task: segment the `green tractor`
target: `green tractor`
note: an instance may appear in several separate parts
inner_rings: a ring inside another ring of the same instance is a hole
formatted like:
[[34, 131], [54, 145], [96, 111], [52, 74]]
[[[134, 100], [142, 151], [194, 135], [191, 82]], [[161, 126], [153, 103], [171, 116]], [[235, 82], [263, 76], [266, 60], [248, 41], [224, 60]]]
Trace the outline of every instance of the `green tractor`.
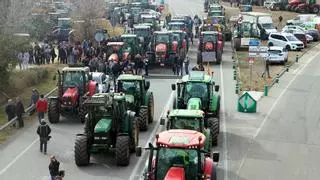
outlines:
[[182, 62], [185, 58], [188, 52], [188, 37], [187, 33], [181, 30], [174, 30], [173, 32], [172, 30], [173, 36], [176, 36], [176, 38], [178, 41], [179, 52], [179, 56], [182, 60]]
[[233, 44], [235, 49], [238, 51], [242, 48], [248, 48], [250, 39], [259, 39], [260, 37], [258, 31], [254, 28], [254, 24], [252, 22], [246, 21], [241, 22], [243, 23], [237, 23], [236, 27], [233, 33], [233, 39], [234, 43]]
[[211, 127], [215, 125], [211, 123], [216, 121], [212, 118], [217, 118], [219, 123], [220, 109], [220, 95], [218, 94], [219, 90], [219, 85], [215, 85], [215, 82], [212, 75], [208, 75], [202, 71], [191, 71], [189, 74], [185, 76], [177, 82], [177, 85], [172, 83], [172, 89], [173, 91], [177, 90], [177, 93], [173, 103], [173, 109], [199, 109], [205, 112], [205, 127]]
[[161, 26], [159, 24], [156, 16], [155, 15], [147, 14], [140, 14], [139, 23], [143, 24], [146, 23], [151, 24], [151, 27], [153, 31], [159, 31], [161, 30]]
[[136, 55], [141, 53], [142, 47], [142, 45], [138, 36], [134, 34], [123, 34], [122, 36], [121, 34], [121, 39], [125, 44], [125, 51], [131, 55], [131, 59], [133, 59]]
[[231, 30], [227, 24], [226, 20], [224, 16], [208, 16], [203, 20], [204, 24], [201, 28], [206, 28], [204, 27], [219, 25], [220, 32], [222, 32], [224, 36], [224, 40], [227, 41], [231, 41], [232, 37], [232, 33]]
[[130, 110], [135, 111], [138, 118], [139, 126], [141, 130], [146, 131], [148, 128], [149, 123], [152, 123], [154, 118], [154, 99], [153, 94], [150, 90], [149, 92], [150, 82], [146, 81], [144, 77], [139, 75], [127, 74], [121, 74], [117, 79], [117, 85], [116, 92], [122, 92], [126, 94], [126, 100], [128, 104]]
[[152, 32], [151, 28], [152, 27], [143, 25], [137, 24], [139, 25], [134, 25], [133, 33], [139, 38], [141, 45], [141, 49], [143, 55], [147, 50], [149, 44], [151, 40]]
[[[216, 146], [218, 141], [219, 127], [219, 123], [217, 118], [212, 118], [213, 122], [210, 123], [214, 125], [210, 127], [210, 129], [205, 127], [205, 123], [204, 112], [201, 110], [192, 110], [180, 109], [176, 109], [168, 113], [167, 118], [167, 122], [166, 126], [167, 130], [174, 129], [184, 129], [195, 130], [202, 133], [206, 136], [205, 149], [209, 152], [211, 151], [212, 145]], [[160, 125], [165, 125], [165, 120], [163, 117], [160, 122]]]
[[85, 126], [83, 134], [77, 134], [74, 148], [75, 162], [77, 166], [84, 166], [90, 164], [90, 154], [108, 152], [115, 152], [115, 157], [117, 165], [125, 166], [129, 164], [130, 160], [130, 152], [134, 152], [136, 147], [138, 146], [139, 138], [139, 127], [133, 111], [128, 110], [126, 101], [125, 94], [121, 93], [100, 93], [93, 96], [85, 101], [84, 104], [88, 109]]

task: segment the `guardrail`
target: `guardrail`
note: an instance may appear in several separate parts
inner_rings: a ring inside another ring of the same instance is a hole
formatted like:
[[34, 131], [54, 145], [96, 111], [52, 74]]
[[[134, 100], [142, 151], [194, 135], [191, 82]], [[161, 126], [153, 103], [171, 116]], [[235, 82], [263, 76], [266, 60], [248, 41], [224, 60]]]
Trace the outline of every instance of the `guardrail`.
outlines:
[[236, 82], [235, 91], [236, 94], [240, 95], [241, 84], [240, 81], [240, 70], [238, 58], [236, 50], [234, 47], [234, 41], [232, 37], [231, 44], [232, 52], [233, 66], [234, 72], [233, 77]]
[[[8, 127], [12, 127], [16, 122], [17, 121], [17, 117], [14, 117], [14, 118], [2, 126], [0, 128], [0, 132], [8, 128]], [[35, 108], [35, 105], [34, 104], [30, 106], [26, 109], [25, 110], [25, 114], [32, 112]], [[45, 99], [46, 98], [53, 94], [57, 89], [57, 87], [55, 88], [45, 95]]]

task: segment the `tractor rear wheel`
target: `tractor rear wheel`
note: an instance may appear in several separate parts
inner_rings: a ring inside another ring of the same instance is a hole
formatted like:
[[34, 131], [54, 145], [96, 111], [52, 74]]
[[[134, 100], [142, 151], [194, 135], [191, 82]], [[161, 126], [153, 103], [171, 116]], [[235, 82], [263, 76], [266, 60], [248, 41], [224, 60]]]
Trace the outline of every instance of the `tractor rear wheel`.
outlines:
[[140, 130], [145, 131], [149, 130], [148, 129], [148, 120], [149, 122], [148, 118], [149, 120], [148, 115], [148, 109], [146, 108], [140, 108], [138, 118], [139, 120], [139, 124]]
[[216, 57], [217, 63], [217, 64], [221, 64], [222, 58], [222, 52], [221, 51], [217, 51]]
[[48, 119], [50, 123], [55, 124], [53, 123], [58, 123], [60, 119], [60, 104], [58, 99], [50, 99], [49, 103], [48, 114]]
[[87, 136], [78, 136], [76, 139], [74, 148], [76, 149], [74, 150], [75, 156], [75, 162], [77, 166], [84, 166], [89, 164], [90, 160], [90, 154], [88, 150], [88, 140]]
[[148, 102], [148, 122], [151, 123], [153, 122], [154, 118], [154, 99], [153, 94], [151, 94]]
[[79, 107], [80, 105], [79, 109], [78, 116], [80, 120], [81, 123], [84, 123], [85, 121], [85, 117], [87, 113], [87, 109], [84, 105], [80, 104]]
[[138, 118], [134, 117], [136, 118], [132, 121], [131, 138], [131, 145], [130, 150], [131, 152], [135, 152], [137, 145], [138, 147], [139, 141], [139, 131]]
[[219, 125], [219, 119], [215, 118], [211, 118], [211, 117], [207, 119], [208, 123], [208, 127], [210, 128], [212, 140], [212, 144], [213, 146], [217, 146], [218, 142], [219, 128], [220, 128]]
[[130, 140], [129, 136], [118, 136], [116, 140], [116, 159], [117, 165], [124, 166], [128, 165], [130, 161]]

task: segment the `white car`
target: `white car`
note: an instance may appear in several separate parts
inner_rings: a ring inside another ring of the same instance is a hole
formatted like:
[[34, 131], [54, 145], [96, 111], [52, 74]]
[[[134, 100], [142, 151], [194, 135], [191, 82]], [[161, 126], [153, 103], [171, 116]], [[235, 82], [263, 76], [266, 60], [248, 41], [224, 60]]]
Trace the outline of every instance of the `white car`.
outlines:
[[275, 62], [279, 63], [284, 64], [288, 61], [288, 52], [285, 48], [277, 46], [271, 46], [270, 48], [269, 46], [268, 53], [268, 58], [270, 62]]
[[98, 87], [99, 93], [104, 93], [109, 92], [110, 88], [110, 85], [109, 76], [108, 76], [101, 72], [94, 72], [90, 73], [92, 74], [92, 80], [96, 81], [98, 83]]
[[310, 43], [314, 40], [312, 36], [308, 34], [306, 34], [307, 42]]
[[289, 30], [294, 30], [301, 31], [305, 33], [307, 32], [306, 29], [300, 26], [296, 25], [287, 25], [282, 28], [282, 32], [285, 32]]
[[300, 50], [304, 48], [304, 43], [297, 39], [293, 34], [287, 33], [270, 33], [268, 42], [268, 46], [279, 46], [283, 48], [284, 48], [289, 51], [290, 50]]

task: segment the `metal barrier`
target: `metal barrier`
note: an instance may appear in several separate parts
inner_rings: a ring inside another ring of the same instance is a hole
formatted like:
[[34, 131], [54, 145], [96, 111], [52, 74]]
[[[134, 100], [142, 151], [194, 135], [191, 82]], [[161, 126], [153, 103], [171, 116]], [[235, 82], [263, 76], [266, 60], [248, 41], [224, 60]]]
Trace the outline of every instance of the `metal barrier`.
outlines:
[[240, 95], [241, 84], [240, 81], [240, 70], [239, 63], [236, 50], [234, 47], [234, 40], [232, 37], [231, 43], [232, 53], [233, 65], [234, 73], [233, 77], [235, 81], [236, 79], [236, 83], [235, 92], [236, 94]]
[[[16, 122], [17, 121], [17, 117], [14, 118], [2, 126], [0, 128], [0, 132], [8, 128], [9, 127], [13, 126]], [[35, 108], [35, 105], [34, 104], [30, 106], [25, 110], [25, 114], [28, 113], [32, 112]], [[53, 94], [57, 89], [57, 87], [55, 88], [45, 95], [45, 99], [46, 98]]]

